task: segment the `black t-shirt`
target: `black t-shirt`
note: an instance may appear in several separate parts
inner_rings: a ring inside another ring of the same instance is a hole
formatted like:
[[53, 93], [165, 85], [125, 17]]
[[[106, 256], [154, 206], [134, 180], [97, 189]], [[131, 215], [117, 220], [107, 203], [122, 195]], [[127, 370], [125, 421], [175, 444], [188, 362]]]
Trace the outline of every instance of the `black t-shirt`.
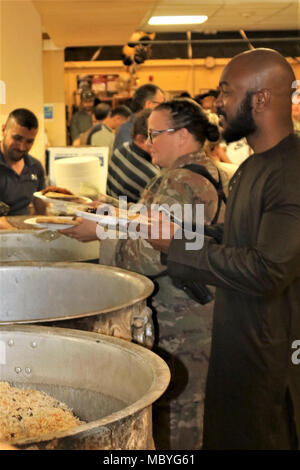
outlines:
[[2, 201], [10, 206], [10, 210], [8, 215], [23, 215], [29, 213], [29, 205], [32, 201], [34, 192], [44, 189], [45, 183], [44, 171], [40, 162], [35, 158], [29, 155], [24, 156], [24, 168], [19, 176], [12, 168], [10, 168], [7, 164], [1, 151], [0, 152], [0, 201]]

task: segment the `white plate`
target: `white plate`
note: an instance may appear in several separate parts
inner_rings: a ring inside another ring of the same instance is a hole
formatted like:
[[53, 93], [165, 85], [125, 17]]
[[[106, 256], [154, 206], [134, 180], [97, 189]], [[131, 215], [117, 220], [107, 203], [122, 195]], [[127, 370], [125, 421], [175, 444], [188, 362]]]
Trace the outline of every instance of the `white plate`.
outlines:
[[126, 226], [129, 222], [125, 219], [119, 219], [116, 217], [105, 215], [91, 213], [77, 210], [76, 212], [76, 216], [81, 217], [88, 220], [104, 225], [116, 226], [119, 222], [120, 225]]
[[[29, 218], [31, 219], [26, 219], [24, 222], [37, 228], [42, 228], [50, 230], [61, 230], [73, 227], [75, 225], [73, 224], [63, 224], [43, 223], [38, 223], [36, 222], [36, 218]], [[71, 217], [65, 218], [67, 217], [63, 217], [60, 219], [65, 219], [69, 220], [70, 218]]]
[[[128, 223], [134, 221], [134, 219], [121, 218], [113, 217], [115, 216], [96, 214], [83, 211], [77, 210], [76, 212], [76, 216], [81, 217], [88, 220], [93, 221], [102, 225], [116, 226], [117, 225], [127, 227]], [[142, 221], [145, 225], [149, 225], [148, 219], [142, 219]]]
[[[41, 193], [41, 190], [40, 192], [36, 192], [32, 195], [45, 201], [56, 205], [63, 205], [67, 204], [78, 205], [82, 204], [80, 202], [66, 201], [62, 199], [49, 198]], [[81, 196], [77, 196], [81, 198], [82, 198], [82, 203], [91, 203], [92, 201], [91, 199], [86, 197]]]

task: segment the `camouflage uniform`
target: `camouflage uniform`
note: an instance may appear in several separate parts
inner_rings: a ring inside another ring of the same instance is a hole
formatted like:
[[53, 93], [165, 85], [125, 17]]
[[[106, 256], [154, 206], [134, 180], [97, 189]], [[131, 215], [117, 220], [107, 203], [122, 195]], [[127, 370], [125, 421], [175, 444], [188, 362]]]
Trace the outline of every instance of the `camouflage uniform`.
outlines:
[[[205, 305], [201, 305], [188, 297], [184, 291], [175, 287], [168, 275], [159, 275], [154, 279], [159, 291], [153, 295], [151, 307], [157, 319], [158, 344], [152, 349], [167, 362], [171, 371], [171, 383], [164, 395], [153, 405], [153, 429], [156, 449], [200, 449], [202, 442], [202, 424], [205, 383], [209, 357], [212, 319], [214, 302]], [[144, 192], [139, 202], [148, 206], [155, 203], [160, 204], [166, 203], [170, 205], [175, 203], [186, 204], [205, 203], [205, 222], [209, 224], [215, 215], [218, 200], [216, 190], [206, 178], [181, 167], [193, 163], [204, 165], [217, 181], [218, 174], [214, 163], [202, 153], [189, 154], [178, 158], [172, 167], [162, 170], [161, 174], [153, 180]], [[160, 263], [160, 253], [154, 249], [143, 239], [134, 240], [128, 239], [115, 242], [114, 251], [110, 264], [151, 276], [161, 273], [167, 268]], [[101, 242], [101, 252], [108, 253], [105, 246], [106, 242]], [[224, 207], [222, 207], [219, 220], [223, 219]], [[222, 173], [222, 181], [226, 184], [227, 177]]]

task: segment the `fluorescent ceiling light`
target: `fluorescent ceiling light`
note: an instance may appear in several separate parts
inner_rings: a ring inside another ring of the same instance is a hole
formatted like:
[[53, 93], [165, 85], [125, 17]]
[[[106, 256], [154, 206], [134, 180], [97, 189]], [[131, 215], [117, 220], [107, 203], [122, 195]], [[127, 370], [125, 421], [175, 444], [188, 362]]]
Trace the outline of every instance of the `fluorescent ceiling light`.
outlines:
[[148, 24], [153, 25], [174, 25], [195, 24], [199, 24], [203, 23], [207, 21], [208, 17], [204, 15], [200, 16], [157, 16], [151, 17], [148, 23]]

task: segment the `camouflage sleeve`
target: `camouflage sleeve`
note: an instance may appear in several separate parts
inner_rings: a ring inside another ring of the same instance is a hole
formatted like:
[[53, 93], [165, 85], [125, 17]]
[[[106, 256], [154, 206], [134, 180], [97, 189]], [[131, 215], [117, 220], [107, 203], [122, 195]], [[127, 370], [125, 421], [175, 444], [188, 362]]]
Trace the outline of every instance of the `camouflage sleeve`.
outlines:
[[[217, 206], [218, 197], [215, 189], [207, 179], [188, 170], [182, 169], [170, 170], [161, 181], [154, 195], [149, 193], [149, 198], [146, 193], [142, 202], [149, 207], [151, 203], [160, 205], [167, 204], [170, 208], [176, 203], [181, 209], [182, 215], [184, 204], [205, 204], [204, 214], [206, 223], [212, 219], [215, 213]], [[134, 240], [128, 239], [126, 240], [120, 240], [116, 246], [115, 257], [115, 265], [147, 275], [155, 275], [160, 273], [166, 269], [160, 262], [160, 253], [151, 246], [146, 240], [140, 239]]]
[[136, 240], [131, 239], [119, 241], [116, 251], [116, 265], [120, 267], [146, 275], [150, 276], [154, 276], [166, 270], [166, 266], [161, 265], [160, 260], [160, 252], [156, 250], [145, 240], [140, 238]]
[[[142, 239], [134, 240], [130, 238], [126, 240], [113, 240], [109, 239], [101, 241], [100, 248], [100, 263], [112, 266], [116, 266], [150, 276], [158, 274], [167, 269], [166, 266], [161, 265], [160, 260], [160, 252], [153, 249], [151, 245]], [[154, 195], [158, 192], [163, 172], [162, 170], [161, 174], [154, 178], [143, 192], [142, 198], [140, 199], [139, 203], [150, 207], [153, 200]]]
[[170, 207], [174, 204], [180, 204], [182, 212], [183, 213], [185, 204], [191, 205], [195, 208], [196, 204], [204, 204], [204, 223], [209, 224], [217, 211], [218, 197], [215, 187], [204, 177], [196, 173], [186, 169], [182, 169], [178, 168], [170, 171], [166, 174], [161, 183], [159, 190], [153, 199], [153, 203], [162, 204], [168, 204]]
[[161, 265], [160, 260], [160, 252], [153, 249], [151, 245], [142, 239], [132, 240], [134, 239], [120, 240], [105, 239], [107, 240], [101, 240], [100, 247], [100, 254], [99, 263], [106, 265], [119, 267], [142, 274], [150, 276], [154, 276], [166, 270], [166, 266]]

